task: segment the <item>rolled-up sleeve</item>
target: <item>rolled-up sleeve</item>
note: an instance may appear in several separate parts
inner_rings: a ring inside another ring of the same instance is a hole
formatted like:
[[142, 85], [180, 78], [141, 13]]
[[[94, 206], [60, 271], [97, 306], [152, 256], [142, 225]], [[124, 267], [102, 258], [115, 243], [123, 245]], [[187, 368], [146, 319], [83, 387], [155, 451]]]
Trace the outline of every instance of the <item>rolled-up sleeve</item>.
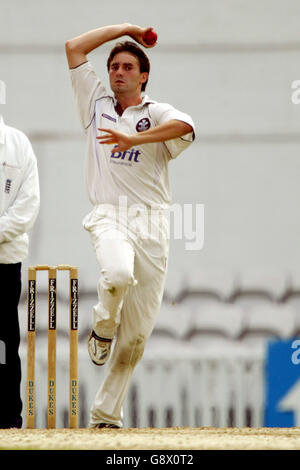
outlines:
[[169, 151], [171, 158], [175, 158], [193, 142], [195, 138], [195, 127], [194, 123], [192, 119], [189, 115], [178, 110], [169, 104], [165, 103], [155, 103], [150, 105], [150, 113], [157, 126], [165, 123], [171, 120], [178, 120], [189, 124], [192, 128], [194, 130], [181, 137], [174, 139], [166, 141], [165, 144]]

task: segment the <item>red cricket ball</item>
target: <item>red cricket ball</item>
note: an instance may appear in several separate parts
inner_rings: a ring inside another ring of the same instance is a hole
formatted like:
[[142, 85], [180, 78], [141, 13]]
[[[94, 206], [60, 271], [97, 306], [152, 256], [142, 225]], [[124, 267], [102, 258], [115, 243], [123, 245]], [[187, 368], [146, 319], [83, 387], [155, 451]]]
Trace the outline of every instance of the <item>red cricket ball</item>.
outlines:
[[148, 45], [152, 45], [156, 43], [157, 39], [157, 33], [153, 30], [148, 30], [143, 34], [143, 38], [144, 42]]

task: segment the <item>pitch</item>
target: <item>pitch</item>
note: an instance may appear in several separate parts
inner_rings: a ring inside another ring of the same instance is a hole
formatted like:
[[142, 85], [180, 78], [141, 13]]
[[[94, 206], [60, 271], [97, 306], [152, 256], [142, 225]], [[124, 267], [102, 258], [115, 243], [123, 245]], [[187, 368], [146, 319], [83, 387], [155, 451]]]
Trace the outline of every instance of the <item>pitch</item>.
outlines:
[[0, 449], [27, 450], [147, 450], [179, 450], [183, 449], [198, 450], [300, 450], [300, 428], [213, 428], [209, 427], [191, 428], [176, 427], [171, 428], [114, 429], [51, 429], [36, 429], [32, 430], [24, 429], [16, 429], [0, 430]]

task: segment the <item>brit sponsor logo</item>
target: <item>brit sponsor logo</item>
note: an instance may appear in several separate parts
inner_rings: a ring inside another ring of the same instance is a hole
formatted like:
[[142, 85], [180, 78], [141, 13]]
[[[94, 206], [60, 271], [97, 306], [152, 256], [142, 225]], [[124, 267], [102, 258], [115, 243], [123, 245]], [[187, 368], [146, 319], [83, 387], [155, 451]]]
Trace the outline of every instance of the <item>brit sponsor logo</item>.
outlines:
[[148, 130], [151, 126], [150, 120], [147, 118], [143, 118], [137, 123], [136, 128], [137, 132], [142, 132]]
[[138, 158], [141, 154], [142, 153], [138, 150], [134, 148], [133, 148], [123, 152], [112, 152], [111, 154], [111, 158], [129, 161], [140, 162], [140, 161]]

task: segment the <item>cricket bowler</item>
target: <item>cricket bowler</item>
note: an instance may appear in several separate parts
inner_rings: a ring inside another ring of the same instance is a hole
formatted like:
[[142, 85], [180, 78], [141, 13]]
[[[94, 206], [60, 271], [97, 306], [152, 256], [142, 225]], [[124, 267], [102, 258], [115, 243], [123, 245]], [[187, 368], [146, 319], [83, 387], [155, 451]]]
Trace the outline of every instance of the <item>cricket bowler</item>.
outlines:
[[[97, 287], [99, 303], [93, 307], [93, 324], [88, 340], [88, 350], [92, 361], [99, 366], [105, 364], [109, 357], [104, 381], [96, 395], [91, 411], [89, 428], [121, 428], [123, 424], [122, 405], [126, 396], [134, 369], [143, 354], [146, 342], [153, 330], [162, 299], [167, 269], [169, 248], [169, 225], [165, 213], [171, 202], [168, 172], [168, 164], [193, 142], [196, 133], [191, 117], [168, 104], [156, 102], [144, 93], [150, 73], [150, 64], [144, 49], [157, 45], [145, 43], [145, 36], [154, 29], [127, 24], [105, 26], [85, 33], [66, 42], [66, 51], [75, 98], [82, 126], [87, 138], [86, 171], [86, 186], [93, 209], [84, 219], [83, 226], [89, 232], [101, 272]], [[108, 56], [107, 67], [111, 91], [106, 90], [87, 57], [90, 52], [108, 42], [128, 35], [130, 40], [116, 43]]]

